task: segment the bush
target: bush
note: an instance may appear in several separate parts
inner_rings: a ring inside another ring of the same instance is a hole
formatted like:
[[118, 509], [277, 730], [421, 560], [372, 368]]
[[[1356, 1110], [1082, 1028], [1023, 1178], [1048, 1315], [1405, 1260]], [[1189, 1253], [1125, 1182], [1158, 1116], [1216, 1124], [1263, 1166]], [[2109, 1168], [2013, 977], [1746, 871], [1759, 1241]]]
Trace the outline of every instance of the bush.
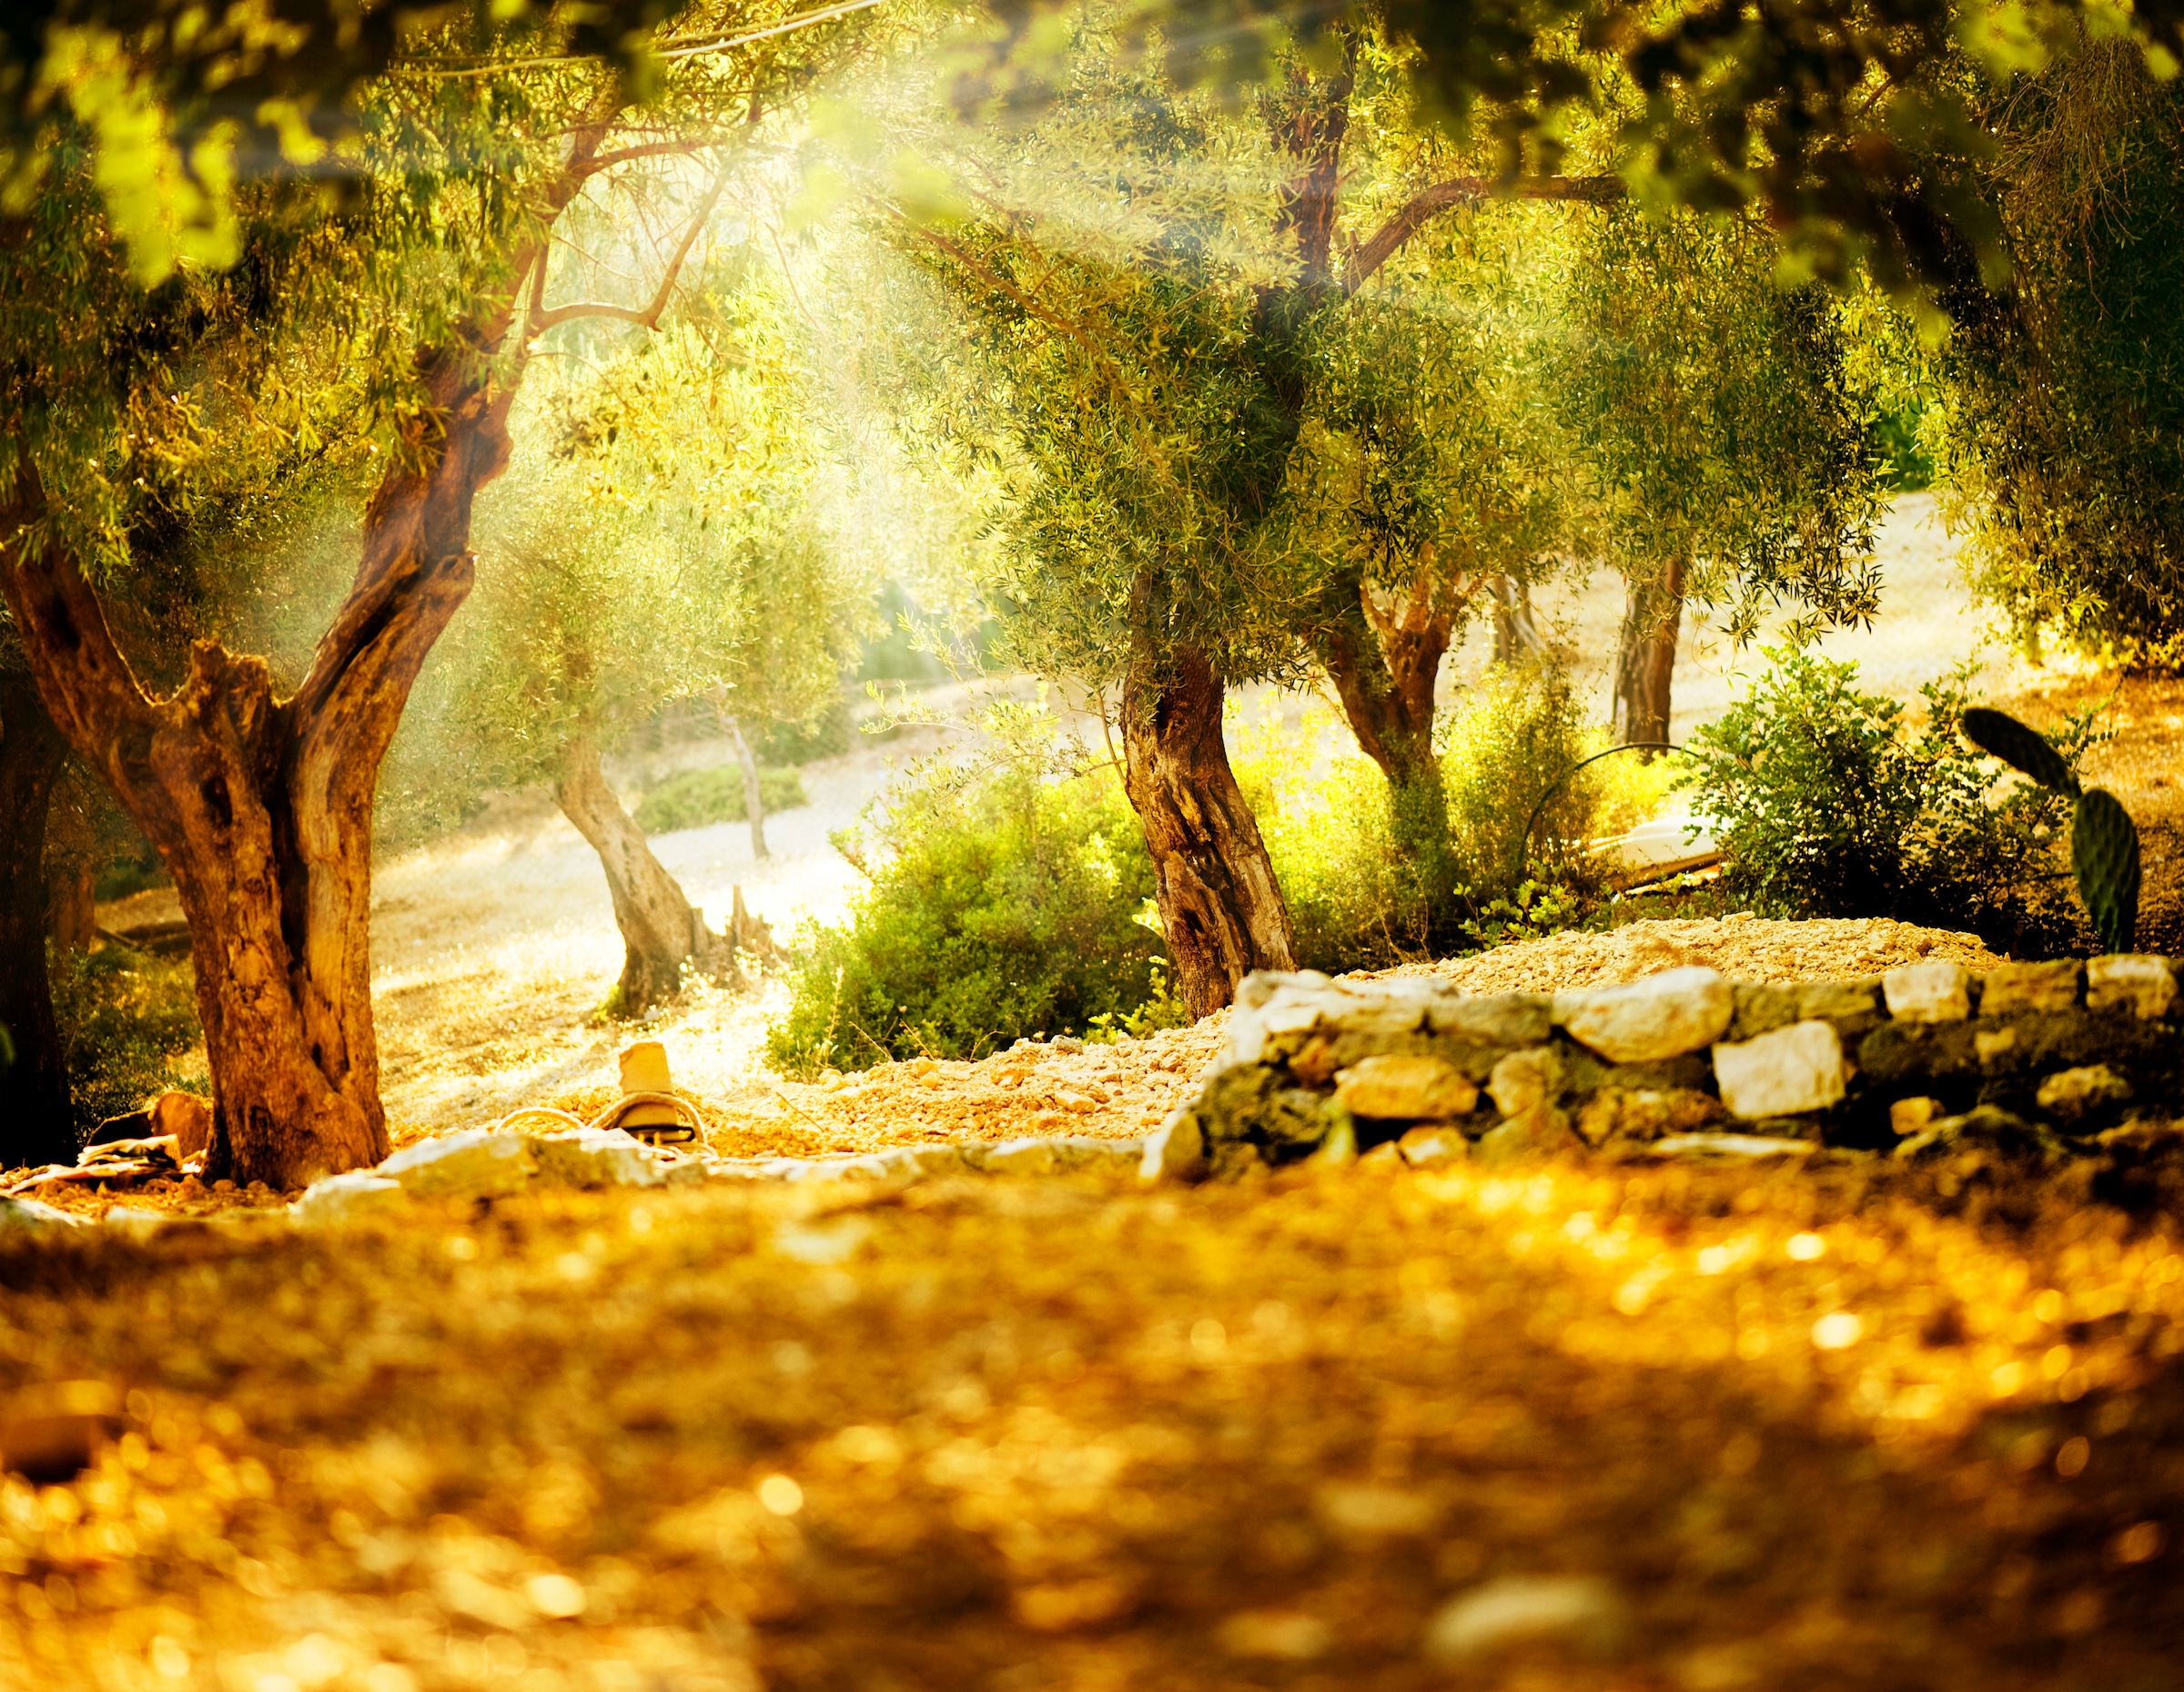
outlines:
[[809, 724], [780, 723], [766, 725], [751, 735], [752, 752], [764, 764], [788, 768], [847, 752], [853, 741], [854, 730], [848, 700], [838, 693]]
[[1142, 1028], [1182, 1018], [1165, 993], [1167, 963], [1158, 934], [1144, 920], [1155, 886], [1142, 833], [1109, 766], [1057, 777], [1051, 716], [1023, 711], [1006, 722], [999, 752], [970, 768], [936, 760], [920, 765], [834, 842], [868, 879], [844, 927], [823, 927], [804, 937], [787, 1014], [768, 1031], [769, 1059], [785, 1073], [806, 1073], [915, 1056], [980, 1058], [1025, 1036]]
[[[2079, 926], [2058, 861], [2068, 818], [2068, 801], [2028, 783], [2017, 783], [1995, 804], [1991, 769], [1959, 733], [1971, 669], [1926, 687], [1926, 724], [1912, 735], [1899, 703], [1856, 690], [1856, 665], [1770, 650], [1771, 668], [1724, 717], [1693, 735], [1686, 783], [1695, 795], [1694, 811], [1714, 820], [1727, 858], [1724, 880], [1757, 912], [1775, 917], [1890, 917], [1924, 925], [1977, 931], [1991, 945], [2021, 955], [2067, 949], [2078, 937]], [[2048, 737], [2074, 769], [2094, 738], [2090, 709]]]
[[54, 1007], [70, 1076], [75, 1123], [80, 1138], [86, 1138], [101, 1120], [137, 1109], [151, 1096], [174, 1088], [208, 1094], [210, 1081], [200, 1068], [181, 1065], [201, 1039], [190, 960], [160, 958], [110, 944], [94, 954], [55, 951], [50, 959]]
[[[744, 773], [739, 763], [676, 775], [644, 795], [634, 812], [634, 821], [650, 836], [718, 823], [747, 820], [747, 810]], [[795, 769], [760, 769], [761, 801], [769, 816], [810, 803]]]
[[[1525, 665], [1496, 671], [1480, 684], [1466, 709], [1443, 718], [1437, 735], [1458, 886], [1437, 907], [1392, 824], [1390, 788], [1377, 767], [1360, 755], [1328, 748], [1352, 744], [1328, 710], [1308, 709], [1299, 733], [1286, 730], [1278, 715], [1235, 729], [1237, 773], [1260, 826], [1297, 928], [1299, 966], [1336, 972], [1442, 956], [1575, 922], [1594, 877], [1582, 848], [1602, 835], [1619, 831], [1656, 806], [1672, 780], [1664, 764], [1613, 759], [1583, 768], [1550, 795], [1554, 778], [1607, 744], [1603, 732], [1585, 729], [1568, 678], [1552, 666]], [[1523, 829], [1536, 805], [1541, 812], [1526, 854]]]

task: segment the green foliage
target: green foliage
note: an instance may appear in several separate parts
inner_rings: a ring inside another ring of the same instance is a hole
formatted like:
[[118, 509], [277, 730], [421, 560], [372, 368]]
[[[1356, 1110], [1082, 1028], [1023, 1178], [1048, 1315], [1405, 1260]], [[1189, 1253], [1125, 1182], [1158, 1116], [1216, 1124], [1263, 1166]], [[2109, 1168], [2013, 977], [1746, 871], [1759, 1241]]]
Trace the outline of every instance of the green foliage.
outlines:
[[1689, 598], [1727, 606], [1726, 628], [1739, 641], [1751, 638], [1764, 613], [1789, 595], [1805, 602], [1804, 630], [1869, 618], [1877, 607], [1878, 576], [1870, 540], [1885, 498], [1869, 441], [1877, 400], [1857, 375], [1836, 305], [1822, 289], [1779, 287], [1767, 237], [1744, 225], [1685, 213], [1656, 218], [1627, 206], [1587, 214], [1572, 241], [1567, 332], [1553, 360], [1550, 390], [1589, 482], [1580, 544], [1642, 591], [1681, 563]]
[[2118, 42], [2090, 46], [2067, 62], [1991, 92], [1987, 115], [1997, 143], [1986, 183], [2000, 210], [2012, 270], [2007, 286], [1991, 293], [1968, 277], [1943, 299], [1957, 324], [1937, 363], [1949, 506], [1981, 586], [2023, 624], [2050, 623], [2081, 645], [2164, 661], [2184, 652], [2184, 86], [2149, 76], [2135, 46]]
[[[648, 834], [656, 835], [722, 822], [747, 821], [747, 798], [744, 773], [740, 763], [682, 774], [666, 780], [645, 794], [633, 813], [634, 821]], [[768, 816], [809, 804], [800, 775], [794, 769], [761, 768], [760, 773], [761, 802]]]
[[[1899, 703], [1856, 689], [1856, 667], [1795, 652], [1770, 651], [1773, 666], [1722, 718], [1692, 736], [1688, 775], [1696, 813], [1714, 821], [1728, 860], [1724, 878], [1754, 910], [1776, 917], [1888, 917], [1942, 927], [1977, 930], [1992, 945], [2018, 954], [2052, 952], [2074, 942], [2076, 921], [2057, 887], [2058, 839], [2070, 805], [2067, 795], [2038, 785], [2017, 785], [1995, 802], [1989, 773], [1960, 735], [1970, 669], [1926, 687], [1926, 721], [1913, 734]], [[2071, 775], [2094, 735], [2089, 710], [2045, 740]]]
[[190, 960], [163, 959], [111, 944], [92, 954], [54, 951], [49, 957], [55, 1011], [70, 1077], [75, 1119], [79, 1136], [86, 1136], [101, 1120], [138, 1108], [148, 1097], [173, 1088], [208, 1093], [209, 1081], [200, 1069], [185, 1069], [181, 1062], [201, 1040]]
[[2103, 789], [2082, 790], [2073, 767], [2037, 732], [2004, 713], [1977, 708], [1964, 713], [1963, 730], [1975, 745], [2029, 775], [2037, 784], [2073, 801], [2071, 858], [2080, 894], [2105, 951], [2128, 952], [2134, 949], [2140, 875], [2138, 831], [2120, 802]]
[[[1437, 734], [1439, 766], [1447, 804], [1450, 846], [1460, 884], [1453, 901], [1436, 900], [1399, 835], [1390, 788], [1367, 759], [1330, 750], [1344, 742], [1330, 712], [1314, 707], [1295, 728], [1284, 725], [1277, 707], [1262, 723], [1236, 724], [1234, 765], [1264, 836], [1297, 930], [1299, 966], [1334, 973], [1441, 956], [1571, 925], [1582, 916], [1593, 877], [1582, 854], [1585, 842], [1623, 828], [1656, 805], [1669, 780], [1664, 769], [1617, 770], [1613, 762], [1586, 767], [1549, 795], [1548, 785], [1603, 744], [1600, 732], [1587, 729], [1566, 675], [1529, 664], [1490, 674], [1463, 708], [1442, 718]], [[1525, 821], [1544, 796], [1529, 857], [1521, 851]]]
[[847, 753], [855, 735], [847, 699], [837, 691], [816, 714], [807, 721], [773, 722], [755, 731], [746, 724], [744, 730], [754, 755], [764, 764], [785, 769]]
[[2127, 812], [2112, 794], [2098, 788], [2086, 791], [2077, 802], [2071, 836], [2072, 865], [2081, 895], [2105, 952], [2128, 953], [2135, 949], [2140, 870], [2139, 836]]
[[1059, 767], [1050, 717], [1026, 711], [997, 721], [1003, 735], [994, 755], [966, 766], [935, 759], [915, 768], [835, 843], [867, 878], [844, 925], [823, 927], [804, 937], [787, 1013], [768, 1033], [769, 1059], [787, 1073], [855, 1068], [916, 1055], [978, 1058], [1027, 1035], [1097, 1032], [1165, 1015], [1165, 962], [1158, 936], [1140, 920], [1154, 889], [1149, 856], [1111, 766]]

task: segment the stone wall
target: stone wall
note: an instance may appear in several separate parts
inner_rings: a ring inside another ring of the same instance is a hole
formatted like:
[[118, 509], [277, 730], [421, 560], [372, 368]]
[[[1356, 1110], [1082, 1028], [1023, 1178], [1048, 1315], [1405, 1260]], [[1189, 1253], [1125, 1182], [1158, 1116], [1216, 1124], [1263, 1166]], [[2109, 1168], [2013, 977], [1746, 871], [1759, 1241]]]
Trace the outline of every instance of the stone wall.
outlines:
[[2004, 966], [1980, 977], [1950, 963], [1912, 964], [1865, 980], [1783, 986], [1733, 983], [1707, 968], [1679, 968], [1626, 984], [1567, 993], [1471, 996], [1428, 978], [1335, 981], [1316, 973], [1252, 975], [1240, 987], [1221, 1059], [1147, 1150], [1148, 1172], [1232, 1174], [1255, 1164], [1380, 1152], [1421, 1163], [1474, 1158], [1490, 1161], [1582, 1147], [1642, 1155], [1753, 1156], [1838, 1146], [1922, 1158], [1972, 1141], [2044, 1160], [2091, 1144], [2137, 1113], [2175, 1115], [2178, 991], [2169, 961], [2148, 955]]

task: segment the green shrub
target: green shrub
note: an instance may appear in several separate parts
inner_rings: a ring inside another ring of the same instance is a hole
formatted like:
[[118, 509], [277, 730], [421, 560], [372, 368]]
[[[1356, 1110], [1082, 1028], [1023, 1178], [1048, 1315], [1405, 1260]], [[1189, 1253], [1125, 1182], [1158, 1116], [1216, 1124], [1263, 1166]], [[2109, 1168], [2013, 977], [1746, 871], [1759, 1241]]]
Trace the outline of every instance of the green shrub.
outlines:
[[763, 763], [785, 769], [816, 760], [841, 755], [849, 749], [854, 735], [848, 700], [837, 693], [821, 713], [808, 724], [787, 723], [768, 724], [753, 735], [750, 742], [754, 755]]
[[785, 1073], [857, 1068], [907, 1056], [980, 1057], [1031, 1034], [1102, 1034], [1177, 1018], [1165, 998], [1166, 964], [1158, 933], [1145, 921], [1155, 883], [1142, 833], [1109, 766], [1057, 776], [1051, 716], [1029, 711], [1006, 723], [999, 753], [968, 768], [936, 759], [917, 766], [834, 843], [868, 879], [845, 924], [806, 933], [786, 1015], [768, 1031], [769, 1059]]
[[[1287, 729], [1277, 714], [1234, 728], [1237, 775], [1261, 827], [1297, 930], [1299, 966], [1335, 973], [1454, 953], [1573, 924], [1583, 916], [1594, 875], [1582, 848], [1656, 809], [1672, 779], [1664, 763], [1644, 765], [1635, 756], [1589, 765], [1550, 793], [1554, 779], [1607, 744], [1604, 732], [1587, 729], [1567, 677], [1549, 665], [1497, 670], [1478, 684], [1465, 708], [1443, 718], [1437, 734], [1451, 842], [1460, 885], [1436, 906], [1391, 823], [1390, 785], [1324, 707], [1308, 708], [1299, 730]], [[1529, 854], [1522, 850], [1526, 822], [1541, 807]]]
[[[647, 834], [656, 835], [717, 823], [746, 821], [747, 810], [744, 773], [739, 763], [674, 776], [643, 795], [634, 813], [634, 820]], [[794, 769], [760, 769], [761, 801], [768, 816], [809, 804], [799, 773]]]
[[[1883, 917], [1980, 934], [1992, 945], [2022, 955], [2063, 949], [2078, 940], [2079, 924], [2058, 866], [2068, 801], [2030, 783], [2017, 783], [1995, 802], [1992, 774], [1958, 730], [1968, 693], [1969, 667], [1926, 688], [1926, 722], [1913, 734], [1899, 703], [1856, 689], [1856, 665], [1770, 650], [1771, 669], [1719, 721], [1694, 734], [1686, 777], [1697, 813], [1714, 820], [1727, 859], [1724, 879], [1755, 912], [1778, 917]], [[2074, 770], [2094, 736], [2089, 710], [2048, 737]]]
[[50, 963], [54, 1007], [70, 1076], [75, 1122], [80, 1138], [86, 1136], [101, 1120], [138, 1108], [150, 1097], [171, 1088], [209, 1093], [210, 1083], [201, 1067], [182, 1064], [202, 1039], [195, 999], [193, 969], [189, 958], [160, 958], [110, 944], [94, 954], [53, 951]]

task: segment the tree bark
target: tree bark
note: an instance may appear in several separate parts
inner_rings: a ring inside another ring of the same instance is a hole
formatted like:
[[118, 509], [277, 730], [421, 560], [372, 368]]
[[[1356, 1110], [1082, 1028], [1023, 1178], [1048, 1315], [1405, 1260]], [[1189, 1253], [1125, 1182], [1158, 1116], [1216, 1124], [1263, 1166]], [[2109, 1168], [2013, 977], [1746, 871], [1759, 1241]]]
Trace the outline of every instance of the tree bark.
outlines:
[[198, 1003], [217, 1101], [207, 1176], [290, 1189], [388, 1155], [369, 989], [370, 826], [379, 768], [424, 657], [470, 588], [470, 520], [473, 496], [505, 466], [511, 389], [495, 384], [474, 351], [430, 353], [420, 364], [428, 409], [414, 459], [389, 471], [367, 509], [359, 575], [295, 696], [278, 701], [264, 661], [198, 642], [184, 682], [164, 700], [147, 696], [113, 638], [98, 599], [68, 549], [43, 531], [43, 490], [27, 459], [17, 470], [21, 522], [7, 527], [0, 579], [46, 704], [64, 735], [111, 787], [170, 870], [191, 932]]
[[637, 1017], [681, 992], [685, 964], [714, 978], [740, 978], [731, 940], [713, 932], [651, 850], [645, 836], [607, 784], [600, 765], [596, 740], [581, 734], [564, 747], [554, 794], [561, 809], [600, 856], [625, 948], [625, 962], [618, 988], [620, 1014]]
[[83, 953], [90, 951], [95, 931], [95, 876], [90, 869], [70, 866], [57, 870], [48, 866], [48, 933], [56, 949]]
[[1527, 586], [1504, 574], [1494, 578], [1493, 663], [1506, 666], [1526, 659], [1544, 656], [1548, 649], [1545, 637], [1541, 634]]
[[1672, 561], [1657, 583], [1629, 585], [1614, 681], [1614, 732], [1619, 745], [1666, 742], [1671, 720], [1673, 672], [1684, 600], [1684, 565], [1681, 560]]
[[1262, 837], [1229, 766], [1222, 733], [1224, 685], [1201, 652], [1181, 644], [1166, 665], [1157, 667], [1140, 652], [1126, 678], [1122, 705], [1126, 791], [1145, 831], [1156, 874], [1158, 909], [1182, 997], [1194, 1018], [1203, 1018], [1230, 1002], [1238, 984], [1250, 970], [1295, 968], [1295, 934]]
[[728, 718], [725, 724], [734, 744], [743, 774], [753, 859], [765, 862], [770, 856], [763, 833], [764, 814], [761, 776], [755, 755], [737, 719]]
[[1346, 605], [1319, 643], [1319, 655], [1360, 748], [1378, 766], [1390, 785], [1391, 825], [1426, 900], [1429, 927], [1456, 887], [1456, 866], [1451, 846], [1444, 781], [1432, 745], [1439, 667], [1448, 649], [1464, 593], [1436, 576], [1429, 556], [1407, 594], [1392, 604], [1360, 578], [1354, 582], [1355, 608]]
[[76, 1146], [67, 1067], [53, 1010], [46, 947], [48, 899], [45, 864], [46, 823], [52, 793], [66, 755], [66, 745], [38, 701], [31, 677], [20, 672], [0, 672], [0, 1024], [7, 1028], [14, 1063], [0, 1071], [0, 1165], [10, 1167], [74, 1160]]

